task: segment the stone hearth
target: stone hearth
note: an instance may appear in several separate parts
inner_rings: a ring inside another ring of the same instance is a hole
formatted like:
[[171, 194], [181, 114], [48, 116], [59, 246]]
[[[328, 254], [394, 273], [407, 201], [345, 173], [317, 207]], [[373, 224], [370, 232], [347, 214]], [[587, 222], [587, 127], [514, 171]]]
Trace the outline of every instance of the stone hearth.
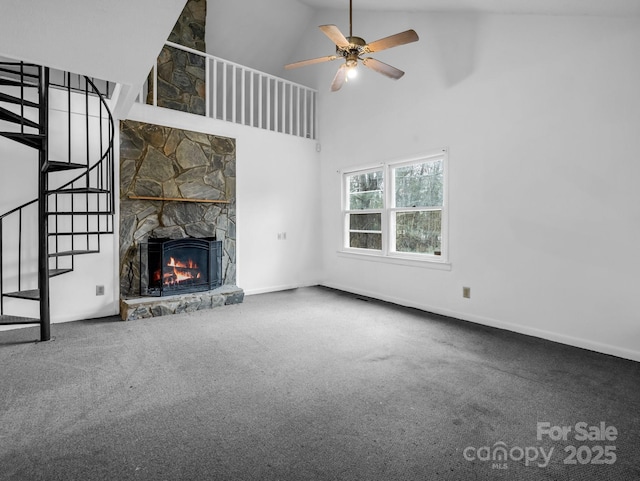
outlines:
[[210, 291], [170, 296], [121, 299], [120, 311], [122, 320], [126, 321], [175, 314], [204, 310], [227, 305], [243, 303], [244, 291], [236, 286], [227, 285]]

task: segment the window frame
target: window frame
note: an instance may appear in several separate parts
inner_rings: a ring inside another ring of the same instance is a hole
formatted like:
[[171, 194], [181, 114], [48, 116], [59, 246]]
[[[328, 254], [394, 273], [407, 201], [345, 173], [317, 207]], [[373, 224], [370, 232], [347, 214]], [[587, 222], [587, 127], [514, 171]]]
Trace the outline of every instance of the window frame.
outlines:
[[[364, 256], [372, 260], [397, 261], [402, 264], [418, 262], [420, 265], [449, 266], [448, 240], [448, 149], [435, 150], [418, 156], [368, 165], [357, 168], [351, 168], [341, 171], [341, 209], [342, 221], [341, 246], [338, 253], [347, 255]], [[442, 206], [399, 207], [395, 206], [395, 169], [403, 167], [437, 160], [442, 160]], [[395, 250], [396, 237], [395, 220], [398, 212], [414, 212], [441, 211], [440, 255], [424, 253], [402, 252]], [[382, 170], [383, 180], [383, 209], [349, 209], [350, 191], [349, 178], [355, 175], [365, 174]], [[381, 213], [381, 250], [373, 249], [350, 247], [350, 214]]]
[[[343, 230], [344, 239], [343, 243], [345, 247], [349, 245], [351, 232], [376, 233], [379, 231], [355, 231], [350, 228], [350, 214], [380, 214], [381, 218], [381, 228], [380, 230], [382, 250], [372, 249], [347, 247], [350, 251], [368, 253], [374, 252], [380, 253], [384, 252], [385, 246], [385, 206], [387, 202], [386, 197], [386, 191], [384, 184], [386, 176], [383, 168], [379, 165], [357, 170], [350, 174], [346, 173], [343, 176], [343, 189], [344, 198], [342, 202], [344, 223]], [[347, 209], [347, 205], [350, 201], [351, 192], [347, 180], [350, 176], [357, 175], [363, 175], [369, 173], [377, 172], [382, 170], [383, 180], [382, 198], [383, 206], [381, 209]]]

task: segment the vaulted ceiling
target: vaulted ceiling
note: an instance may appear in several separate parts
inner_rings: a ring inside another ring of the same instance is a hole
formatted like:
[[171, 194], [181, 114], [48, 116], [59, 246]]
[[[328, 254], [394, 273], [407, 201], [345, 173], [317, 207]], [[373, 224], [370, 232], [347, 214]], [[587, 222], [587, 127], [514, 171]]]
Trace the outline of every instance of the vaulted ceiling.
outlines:
[[[208, 0], [207, 49], [213, 55], [312, 86], [313, 72], [320, 72], [323, 67], [285, 71], [283, 66], [289, 62], [333, 54], [333, 46], [316, 26], [327, 23], [336, 24], [346, 35], [349, 30], [349, 0], [243, 0], [239, 1], [217, 0]], [[499, 14], [598, 16], [640, 16], [640, 0], [362, 0], [353, 0], [353, 33], [359, 36], [369, 35], [367, 42], [398, 32], [398, 15], [405, 15], [401, 27], [412, 28], [411, 15], [424, 15], [429, 13], [470, 15]], [[367, 30], [367, 16], [374, 17], [378, 27]], [[384, 18], [385, 12], [396, 21], [386, 28]], [[421, 37], [426, 37], [425, 32], [418, 32]]]
[[[455, 11], [494, 13], [509, 14], [509, 13], [559, 15], [627, 15], [640, 13], [640, 3], [636, 0], [497, 0], [353, 0], [353, 9], [359, 8], [371, 10], [398, 11], [450, 12]], [[298, 0], [302, 3], [315, 8], [348, 8], [349, 0]]]
[[[143, 81], [183, 7], [186, 0], [2, 0], [2, 14], [0, 18], [0, 55], [47, 65], [113, 81], [134, 85]], [[208, 0], [207, 50], [214, 55], [280, 76], [287, 75], [281, 66], [307, 53], [313, 56], [328, 55], [333, 45], [316, 28], [322, 23], [333, 23], [348, 32], [348, 0]], [[409, 26], [412, 12], [449, 12], [558, 15], [606, 15], [621, 16], [640, 15], [640, 0], [353, 0], [354, 16], [358, 21], [368, 12], [381, 15], [385, 12], [405, 12]], [[380, 36], [396, 33], [394, 24], [393, 31], [381, 31]], [[301, 49], [300, 44], [310, 43], [314, 48]]]

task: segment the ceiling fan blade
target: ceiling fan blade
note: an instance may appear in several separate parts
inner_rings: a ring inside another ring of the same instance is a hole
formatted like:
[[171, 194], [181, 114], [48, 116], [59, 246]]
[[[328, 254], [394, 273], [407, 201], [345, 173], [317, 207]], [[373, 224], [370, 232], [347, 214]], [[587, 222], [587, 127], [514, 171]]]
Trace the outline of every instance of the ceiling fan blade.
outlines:
[[332, 82], [331, 87], [331, 91], [334, 92], [340, 89], [344, 83], [346, 79], [347, 73], [347, 69], [346, 64], [343, 64], [338, 70]]
[[319, 27], [328, 38], [332, 40], [335, 45], [342, 48], [349, 46], [349, 42], [344, 35], [343, 35], [336, 25], [321, 25]]
[[330, 61], [334, 60], [338, 58], [335, 54], [330, 56], [322, 57], [311, 59], [300, 61], [285, 65], [284, 69], [291, 69], [305, 66], [323, 62]]
[[377, 40], [366, 45], [364, 49], [364, 53], [369, 53], [376, 52], [397, 46], [417, 41], [419, 38], [417, 34], [414, 30], [411, 29], [406, 31]]
[[373, 58], [369, 57], [362, 59], [362, 63], [367, 67], [386, 76], [396, 80], [400, 78], [404, 75], [404, 72], [390, 65], [384, 63]]

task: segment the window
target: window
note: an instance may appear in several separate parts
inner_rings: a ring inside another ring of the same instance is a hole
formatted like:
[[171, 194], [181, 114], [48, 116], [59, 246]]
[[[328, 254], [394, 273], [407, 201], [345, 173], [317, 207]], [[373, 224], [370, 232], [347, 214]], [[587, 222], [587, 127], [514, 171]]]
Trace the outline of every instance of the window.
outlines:
[[348, 176], [348, 224], [349, 240], [348, 247], [381, 250], [382, 246], [382, 218], [384, 207], [383, 170], [357, 173]]
[[343, 173], [345, 198], [343, 207], [344, 219], [344, 250], [386, 256], [415, 258], [425, 260], [442, 261], [446, 252], [445, 233], [446, 218], [445, 189], [446, 152], [442, 151], [435, 154], [408, 161], [388, 163], [372, 168]]

